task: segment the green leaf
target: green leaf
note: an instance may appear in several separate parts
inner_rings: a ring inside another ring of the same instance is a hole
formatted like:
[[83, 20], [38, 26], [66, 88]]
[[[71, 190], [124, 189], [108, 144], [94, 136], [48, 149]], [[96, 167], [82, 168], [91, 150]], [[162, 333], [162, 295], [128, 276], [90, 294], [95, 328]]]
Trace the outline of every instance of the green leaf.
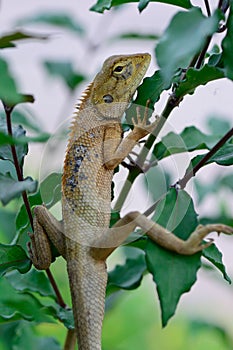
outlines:
[[19, 272], [15, 271], [8, 273], [6, 277], [9, 282], [14, 289], [20, 292], [34, 292], [38, 293], [42, 296], [47, 296], [55, 298], [55, 295], [50, 283], [44, 272], [35, 270], [36, 269], [31, 269], [31, 270], [22, 276]]
[[117, 35], [112, 38], [112, 40], [147, 40], [151, 40], [155, 41], [159, 39], [159, 36], [151, 33], [144, 33], [131, 32], [127, 33], [124, 33]]
[[[183, 256], [164, 249], [148, 239], [148, 243], [146, 247], [146, 259], [149, 272], [153, 275], [153, 279], [157, 286], [157, 290], [160, 302], [162, 317], [162, 325], [165, 326], [170, 318], [174, 315], [178, 302], [182, 294], [188, 292], [196, 280], [196, 274], [201, 265], [200, 259], [201, 253], [190, 256]], [[161, 225], [173, 231], [174, 234], [183, 239], [187, 239], [197, 226], [197, 215], [194, 209], [192, 200], [185, 191], [176, 192], [175, 189], [171, 189], [165, 198], [158, 205], [154, 219]]]
[[31, 266], [31, 262], [29, 258], [27, 256], [24, 250], [18, 245], [8, 245], [0, 244], [0, 274], [1, 276], [7, 272], [13, 269], [17, 269], [21, 273], [25, 273], [29, 270]]
[[213, 264], [216, 268], [220, 270], [220, 271], [223, 275], [224, 279], [230, 284], [231, 284], [231, 280], [229, 276], [228, 276], [224, 265], [222, 259], [222, 254], [214, 244], [212, 244], [212, 245], [205, 249], [203, 251], [202, 255]]
[[59, 27], [65, 29], [66, 29], [80, 36], [84, 33], [84, 30], [82, 26], [70, 16], [70, 14], [52, 12], [48, 13], [47, 12], [43, 13], [37, 14], [35, 16], [31, 16], [20, 20], [16, 23], [19, 25], [30, 24], [40, 24], [44, 25], [45, 24]]
[[43, 40], [48, 39], [48, 36], [46, 36], [35, 34], [29, 34], [19, 31], [17, 31], [0, 37], [0, 49], [5, 48], [15, 47], [14, 41], [16, 41], [28, 39], [36, 39]]
[[223, 119], [223, 117], [221, 116], [216, 117], [214, 116], [210, 116], [207, 121], [207, 125], [210, 130], [212, 134], [214, 134], [219, 135], [217, 134], [223, 135], [228, 132], [231, 128], [231, 124], [229, 120]]
[[80, 74], [75, 72], [73, 66], [71, 62], [66, 62], [50, 61], [46, 61], [45, 60], [44, 65], [49, 73], [52, 75], [60, 77], [65, 83], [69, 88], [72, 92], [82, 81], [86, 80], [84, 76]]
[[180, 98], [181, 97], [185, 96], [187, 94], [192, 94], [198, 86], [207, 84], [208, 82], [219, 79], [224, 78], [224, 72], [220, 69], [216, 67], [207, 65], [205, 65], [200, 69], [196, 69], [192, 68], [188, 69], [187, 73], [186, 74], [185, 80], [180, 83], [179, 84], [175, 91], [176, 96]]
[[34, 296], [30, 294], [16, 292], [5, 278], [1, 278], [0, 281], [1, 298], [0, 299], [0, 323], [4, 323], [7, 321], [26, 320], [30, 321], [43, 322], [53, 322], [51, 317], [49, 308], [40, 303], [38, 299]]
[[117, 265], [113, 271], [109, 272], [108, 277], [107, 295], [108, 295], [120, 289], [130, 290], [137, 288], [140, 284], [144, 273], [146, 269], [145, 255], [143, 251], [138, 250], [138, 255], [134, 258], [127, 259], [123, 265]]
[[[15, 146], [16, 148], [16, 152], [17, 156], [20, 166], [24, 165], [23, 164], [24, 157], [28, 152], [28, 148], [27, 144], [24, 144]], [[6, 160], [10, 160], [13, 164], [14, 162], [10, 145], [6, 144], [8, 145], [2, 146], [0, 148], [0, 159]], [[6, 142], [8, 140], [11, 145], [11, 143], [12, 139], [7, 135], [7, 129], [5, 120], [0, 120], [0, 129], [2, 142]], [[16, 140], [21, 138], [24, 137], [26, 132], [20, 125], [16, 126], [13, 125], [12, 128], [13, 138]]]
[[171, 182], [168, 173], [165, 172], [161, 167], [157, 166], [153, 167], [151, 167], [146, 173], [144, 179], [145, 186], [148, 192], [152, 198], [153, 202], [155, 202], [164, 196], [168, 190], [168, 187]]
[[13, 199], [21, 195], [23, 191], [31, 192], [35, 192], [35, 191], [37, 187], [37, 182], [35, 181], [30, 177], [25, 178], [23, 181], [18, 181], [12, 178], [10, 174], [10, 173], [5, 174], [5, 175], [0, 173], [0, 199], [3, 205], [5, 205], [11, 201]]
[[33, 349], [34, 350], [42, 350], [46, 349], [53, 350], [61, 350], [61, 347], [57, 341], [51, 337], [44, 337], [38, 336], [36, 331], [33, 326], [34, 325], [30, 322], [22, 320], [18, 325], [18, 326], [15, 331], [13, 337], [13, 338], [9, 340], [12, 342], [12, 349], [17, 350]]
[[162, 138], [160, 142], [159, 142], [154, 146], [153, 153], [157, 160], [160, 160], [173, 154], [185, 152], [189, 152], [200, 149], [209, 149], [213, 147], [217, 142], [222, 135], [209, 135], [205, 134], [195, 127], [191, 126], [186, 128], [179, 134], [172, 132], [170, 132]]
[[[222, 147], [208, 160], [206, 162], [203, 166], [206, 165], [213, 163], [217, 163], [219, 165], [228, 166], [233, 165], [233, 144], [226, 143], [223, 147]], [[188, 172], [192, 169], [205, 157], [207, 153], [205, 154], [199, 155], [193, 158], [192, 159], [187, 169], [186, 168], [186, 173]]]
[[14, 79], [9, 70], [7, 62], [1, 58], [0, 59], [0, 74], [1, 78], [0, 85], [0, 99], [6, 103], [8, 105], [14, 105], [23, 102], [23, 97], [18, 92], [15, 80]]
[[208, 36], [212, 35], [218, 29], [218, 25], [220, 18], [219, 12], [217, 11], [210, 17], [205, 17], [199, 8], [194, 8], [187, 12], [179, 12], [174, 16], [164, 34], [160, 40], [156, 48], [156, 55], [158, 63], [161, 69], [161, 72], [166, 82], [170, 82], [176, 70], [180, 68], [186, 68], [189, 64], [194, 55], [198, 53], [202, 48]]
[[[12, 114], [11, 115], [12, 123], [14, 124], [18, 124], [23, 125], [32, 131], [40, 133], [42, 130], [39, 124], [39, 122], [35, 117], [32, 113], [30, 110], [30, 112], [24, 109], [23, 111], [13, 110]], [[0, 119], [2, 124], [5, 119], [6, 119], [5, 112], [1, 111], [0, 112]]]
[[222, 59], [223, 59], [225, 71], [226, 76], [230, 79], [233, 80], [233, 53], [232, 49], [233, 35], [233, 4], [231, 0], [231, 2], [230, 11], [227, 22], [227, 33], [222, 43], [223, 51]]
[[99, 12], [97, 13], [102, 13], [106, 10], [110, 10], [111, 8], [112, 7], [117, 6], [128, 3], [139, 2], [139, 3], [138, 7], [141, 12], [147, 6], [149, 2], [155, 2], [168, 4], [177, 6], [182, 7], [188, 9], [192, 7], [192, 6], [189, 0], [99, 0], [89, 9], [92, 11]]
[[74, 321], [72, 309], [66, 308], [68, 309], [65, 309], [57, 305], [56, 308], [57, 309], [54, 315], [54, 317], [55, 317], [64, 324], [66, 328], [70, 329], [74, 329]]

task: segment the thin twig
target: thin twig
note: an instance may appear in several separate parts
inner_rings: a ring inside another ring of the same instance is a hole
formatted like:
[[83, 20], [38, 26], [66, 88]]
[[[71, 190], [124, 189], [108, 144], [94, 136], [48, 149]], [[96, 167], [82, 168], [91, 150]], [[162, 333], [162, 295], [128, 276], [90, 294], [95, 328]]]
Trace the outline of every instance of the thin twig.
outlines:
[[208, 0], [204, 0], [207, 13], [208, 17], [212, 16], [211, 15], [211, 12]]
[[[46, 273], [53, 288], [57, 299], [57, 303], [62, 307], [66, 307], [66, 305], [61, 295], [58, 287], [56, 283], [50, 270], [48, 269], [47, 268]], [[19, 163], [17, 155], [16, 148], [14, 144], [12, 144], [11, 146], [10, 144], [12, 156], [17, 175], [18, 181], [22, 181], [24, 180], [23, 175], [23, 173]], [[6, 116], [7, 127], [8, 135], [12, 137], [13, 137], [11, 115], [12, 112], [14, 107], [11, 107], [7, 106], [3, 101], [3, 104]], [[22, 191], [22, 196], [24, 203], [29, 219], [32, 230], [33, 230], [33, 218], [31, 210], [30, 205], [26, 191]]]
[[175, 184], [179, 186], [183, 189], [186, 185], [189, 180], [196, 175], [197, 171], [199, 171], [208, 161], [229, 139], [233, 136], [233, 128], [223, 136], [219, 141], [198, 163], [194, 168], [190, 171], [180, 180]]

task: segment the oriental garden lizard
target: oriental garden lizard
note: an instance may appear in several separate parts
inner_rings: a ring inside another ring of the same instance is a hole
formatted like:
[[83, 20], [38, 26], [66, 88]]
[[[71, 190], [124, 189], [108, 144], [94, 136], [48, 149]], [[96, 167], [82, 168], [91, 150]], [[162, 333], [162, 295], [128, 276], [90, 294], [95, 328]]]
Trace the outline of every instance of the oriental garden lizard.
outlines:
[[124, 242], [127, 237], [136, 227], [140, 227], [153, 241], [165, 248], [176, 252], [180, 254], [191, 255], [208, 246], [212, 242], [202, 243], [202, 239], [209, 233], [214, 231], [232, 234], [233, 229], [227, 226], [219, 224], [198, 227], [190, 236], [188, 240], [183, 241], [167, 230], [138, 212], [131, 212], [117, 222], [113, 227], [109, 228], [111, 208], [111, 184], [114, 170], [128, 155], [136, 144], [156, 127], [159, 117], [149, 125], [146, 117], [135, 116], [133, 129], [124, 139], [121, 126], [121, 118], [132, 99], [135, 92], [146, 72], [150, 62], [150, 54], [141, 54], [112, 56], [105, 61], [101, 70], [87, 88], [75, 113], [64, 163], [62, 182], [62, 208], [63, 220], [59, 223], [44, 206], [36, 206], [34, 213], [34, 222], [35, 232], [31, 236], [31, 242], [29, 250], [32, 261], [37, 269], [47, 269], [52, 261], [50, 241], [54, 244], [58, 251], [66, 260], [72, 299], [72, 303], [79, 350], [101, 350], [101, 339], [102, 323], [104, 315], [105, 293], [107, 280], [106, 259], [114, 249]]

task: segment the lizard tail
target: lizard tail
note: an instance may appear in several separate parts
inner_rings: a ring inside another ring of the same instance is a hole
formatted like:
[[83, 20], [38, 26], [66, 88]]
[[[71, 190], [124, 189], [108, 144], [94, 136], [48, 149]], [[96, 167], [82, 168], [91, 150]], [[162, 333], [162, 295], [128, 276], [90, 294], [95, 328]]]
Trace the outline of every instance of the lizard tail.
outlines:
[[67, 262], [67, 268], [69, 277], [72, 301], [73, 311], [75, 323], [75, 327], [77, 331], [78, 345], [79, 350], [101, 350], [101, 342], [102, 324], [104, 315], [105, 297], [107, 278], [107, 274], [105, 262], [95, 260], [90, 263], [90, 256], [87, 257], [85, 253], [82, 259], [73, 259]]

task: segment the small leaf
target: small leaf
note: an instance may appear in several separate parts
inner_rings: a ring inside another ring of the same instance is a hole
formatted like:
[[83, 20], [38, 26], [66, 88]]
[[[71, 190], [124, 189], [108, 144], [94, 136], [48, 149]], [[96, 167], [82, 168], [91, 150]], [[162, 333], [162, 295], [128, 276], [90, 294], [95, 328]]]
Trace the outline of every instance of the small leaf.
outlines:
[[161, 72], [164, 78], [165, 82], [170, 82], [176, 70], [180, 68], [186, 68], [194, 55], [198, 53], [202, 48], [208, 36], [212, 35], [218, 28], [218, 24], [221, 16], [217, 10], [211, 17], [205, 17], [199, 8], [194, 8], [187, 12], [179, 12], [174, 16], [164, 34], [160, 40], [156, 48], [156, 55], [158, 63], [161, 69]]
[[54, 318], [55, 317], [64, 324], [67, 329], [74, 329], [74, 321], [72, 309], [67, 308], [67, 309], [60, 307], [58, 305], [56, 313], [54, 314]]
[[14, 41], [16, 41], [28, 39], [35, 39], [44, 40], [48, 38], [47, 36], [35, 34], [29, 34], [19, 31], [17, 31], [0, 37], [0, 49], [5, 48], [15, 47]]
[[233, 80], [233, 54], [232, 50], [233, 32], [233, 4], [231, 0], [230, 11], [227, 22], [227, 33], [222, 43], [223, 51], [222, 60], [223, 58], [225, 72], [226, 76], [230, 79]]
[[75, 72], [74, 70], [71, 62], [63, 62], [49, 61], [45, 61], [44, 64], [48, 72], [52, 75], [60, 77], [66, 84], [70, 89], [72, 92], [82, 81], [86, 80], [84, 76], [80, 74]]
[[192, 7], [192, 6], [189, 0], [139, 0], [99, 0], [89, 9], [92, 11], [99, 12], [97, 13], [102, 13], [106, 10], [110, 10], [111, 8], [112, 7], [117, 6], [128, 3], [139, 2], [139, 6], [138, 7], [141, 12], [146, 6], [147, 6], [149, 2], [156, 2], [168, 4], [182, 7], [188, 9]]
[[3, 205], [5, 205], [13, 199], [19, 196], [20, 196], [23, 191], [31, 192], [35, 192], [35, 191], [37, 187], [37, 182], [35, 181], [30, 177], [25, 178], [23, 181], [18, 181], [12, 178], [10, 174], [10, 173], [5, 174], [5, 175], [0, 173], [0, 199]]
[[46, 349], [53, 350], [61, 350], [61, 347], [57, 341], [53, 338], [52, 337], [38, 336], [34, 326], [31, 322], [29, 323], [28, 321], [22, 320], [18, 325], [13, 335], [12, 339], [9, 340], [12, 342], [12, 349], [15, 350], [26, 350], [24, 349], [42, 350]]
[[7, 274], [6, 278], [15, 290], [22, 292], [34, 292], [38, 293], [42, 296], [47, 296], [55, 298], [55, 295], [50, 283], [44, 272], [35, 270], [36, 269], [31, 269], [30, 271], [22, 276], [18, 271], [13, 271]]
[[85, 32], [84, 31], [83, 27], [68, 14], [62, 13], [49, 13], [45, 12], [47, 13], [42, 13], [26, 18], [22, 19], [17, 22], [18, 25], [31, 24], [45, 24], [60, 27], [64, 29], [66, 29], [74, 33], [75, 34], [81, 35]]
[[208, 149], [212, 148], [222, 135], [209, 135], [205, 134], [194, 126], [190, 126], [185, 128], [179, 135], [173, 132], [170, 132], [161, 139], [161, 141], [156, 144], [153, 150], [153, 154], [158, 161], [172, 154], [180, 153], [185, 152], [190, 152], [199, 149]]
[[192, 94], [198, 86], [207, 84], [208, 82], [219, 79], [224, 78], [224, 72], [220, 69], [216, 67], [207, 65], [205, 65], [200, 69], [196, 70], [198, 69], [190, 68], [186, 73], [185, 80], [180, 83], [179, 84], [175, 91], [176, 96], [180, 98], [181, 97], [185, 96], [187, 94]]
[[155, 41], [159, 39], [159, 36], [151, 33], [144, 33], [130, 32], [128, 33], [124, 33], [117, 35], [112, 38], [112, 40], [146, 40], [150, 40]]
[[0, 323], [4, 323], [7, 321], [26, 320], [30, 321], [43, 322], [53, 322], [51, 316], [50, 309], [42, 304], [36, 297], [28, 293], [27, 294], [21, 293], [16, 292], [5, 278], [1, 278], [0, 281], [1, 298], [0, 299]]
[[[196, 280], [196, 274], [201, 265], [200, 258], [202, 253], [198, 253], [191, 256], [184, 256], [164, 249], [150, 240], [149, 239], [146, 248], [146, 258], [148, 269], [151, 273], [156, 284], [162, 313], [162, 325], [165, 326], [170, 318], [174, 315], [178, 302], [182, 294], [188, 292]], [[163, 201], [161, 201], [157, 207], [156, 214], [153, 219], [161, 225], [167, 228], [180, 238], [186, 240], [195, 229], [197, 225], [197, 215], [194, 209], [192, 200], [185, 191], [176, 192], [175, 189], [171, 189]]]
[[113, 271], [109, 272], [108, 278], [107, 295], [108, 295], [115, 291], [119, 289], [124, 289], [129, 290], [137, 288], [140, 284], [144, 273], [146, 269], [145, 256], [144, 252], [138, 250], [138, 255], [134, 258], [127, 259], [123, 265], [117, 265]]
[[7, 62], [1, 58], [0, 59], [0, 74], [1, 78], [0, 85], [0, 99], [5, 103], [10, 106], [23, 102], [23, 96], [19, 94], [16, 85], [16, 83], [9, 70]]
[[212, 116], [208, 118], [207, 123], [208, 127], [210, 130], [212, 134], [221, 135], [223, 135], [228, 132], [231, 128], [231, 124], [229, 120], [223, 119], [224, 118], [220, 116], [218, 117]]
[[25, 273], [29, 270], [31, 266], [31, 262], [29, 258], [27, 256], [24, 250], [18, 245], [8, 245], [0, 244], [0, 275], [2, 275], [9, 271], [13, 269], [17, 269], [21, 273]]
[[[25, 137], [25, 135], [26, 131], [19, 125], [17, 126], [13, 125], [12, 129], [13, 135], [13, 140], [12, 139], [11, 137], [7, 135], [7, 129], [5, 120], [0, 120], [0, 130], [3, 142], [9, 141], [7, 145], [3, 146], [0, 147], [0, 159], [6, 160], [10, 160], [13, 164], [14, 162], [10, 145], [8, 144], [12, 144], [12, 141]], [[21, 167], [23, 164], [24, 157], [28, 152], [28, 148], [27, 144], [23, 143], [22, 145], [17, 145], [16, 148], [17, 158]], [[2, 135], [4, 133], [6, 136]]]
[[203, 251], [202, 255], [213, 264], [216, 268], [220, 270], [220, 271], [223, 275], [224, 279], [230, 284], [231, 284], [231, 280], [229, 276], [228, 276], [224, 265], [222, 259], [222, 254], [214, 244], [212, 244], [212, 245], [205, 249]]

